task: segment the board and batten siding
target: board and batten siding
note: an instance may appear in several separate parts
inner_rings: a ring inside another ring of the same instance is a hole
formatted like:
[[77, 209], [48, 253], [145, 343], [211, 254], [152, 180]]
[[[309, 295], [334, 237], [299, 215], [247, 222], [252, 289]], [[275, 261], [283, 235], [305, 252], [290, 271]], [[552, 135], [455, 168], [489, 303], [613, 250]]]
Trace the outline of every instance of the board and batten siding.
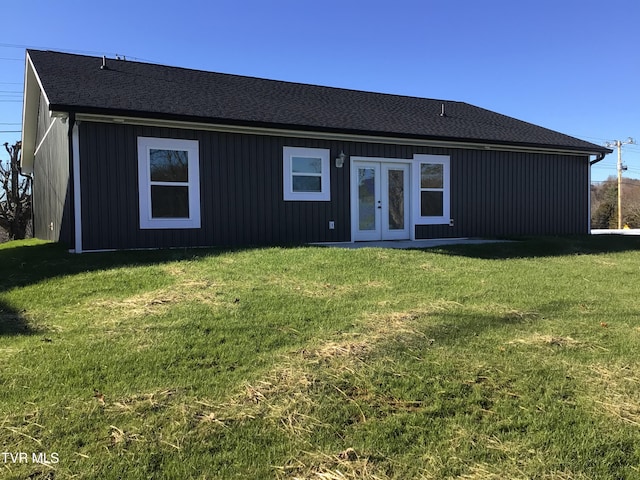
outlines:
[[[134, 248], [159, 248], [181, 246], [218, 246], [296, 244], [314, 241], [347, 241], [350, 234], [348, 188], [348, 168], [336, 169], [333, 160], [331, 164], [331, 202], [283, 201], [282, 159], [284, 146], [299, 146], [330, 149], [333, 157], [337, 156], [339, 146], [333, 142], [179, 129], [85, 122], [80, 122], [80, 143], [83, 250]], [[200, 167], [200, 203], [201, 229], [140, 230], [138, 201], [137, 140], [139, 136], [195, 140], [199, 141]], [[329, 230], [329, 221], [335, 221], [335, 229]]]
[[[455, 225], [416, 226], [416, 238], [522, 235], [537, 234], [583, 234], [588, 232], [588, 157], [443, 148], [256, 135], [91, 122], [80, 122], [80, 145], [83, 246], [85, 250], [206, 246], [244, 246], [351, 241], [350, 196], [350, 156], [412, 159], [415, 154], [449, 155], [451, 159], [451, 216]], [[198, 140], [200, 156], [200, 229], [140, 230], [138, 201], [137, 154], [138, 136]], [[330, 149], [331, 201], [283, 201], [283, 146]], [[334, 159], [342, 150], [348, 156], [344, 168], [336, 169]], [[329, 221], [335, 222], [335, 229], [329, 230]]]
[[40, 93], [36, 138], [36, 146], [39, 147], [34, 158], [33, 184], [32, 193], [34, 217], [33, 222], [33, 231], [35, 237], [71, 245], [73, 232], [72, 215], [72, 203], [70, 182], [68, 122], [63, 123], [61, 119], [51, 117], [45, 100]]
[[456, 149], [451, 151], [451, 217], [454, 222], [454, 227], [438, 225], [416, 227], [416, 238], [463, 237], [493, 237], [523, 235], [560, 235], [589, 233], [589, 156], [560, 155]]

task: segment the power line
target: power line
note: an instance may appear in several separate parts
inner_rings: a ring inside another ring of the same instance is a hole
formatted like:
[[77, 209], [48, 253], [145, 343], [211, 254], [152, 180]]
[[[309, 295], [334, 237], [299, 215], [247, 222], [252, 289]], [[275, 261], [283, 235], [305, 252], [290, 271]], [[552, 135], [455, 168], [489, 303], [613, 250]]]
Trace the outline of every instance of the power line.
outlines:
[[[0, 47], [8, 48], [27, 49], [51, 50], [55, 48], [49, 47], [38, 46], [32, 45], [20, 44], [0, 43]], [[54, 50], [72, 52], [90, 54], [94, 54], [101, 55], [105, 53], [103, 52], [92, 51], [74, 50], [56, 49]]]
[[616, 165], [595, 165], [591, 168], [593, 168], [601, 170], [610, 170], [616, 167], [614, 166]]
[[606, 145], [607, 148], [614, 146], [617, 148], [618, 158], [617, 164], [618, 182], [617, 196], [618, 218], [618, 229], [622, 229], [622, 190], [621, 186], [622, 182], [622, 171], [628, 168], [622, 164], [622, 146], [627, 145], [636, 144], [633, 138], [629, 137], [626, 141], [615, 140], [611, 142], [607, 142]]
[[[640, 187], [640, 183], [636, 183], [628, 182], [623, 181], [621, 185], [625, 186], [629, 186]], [[607, 180], [595, 181], [590, 182], [593, 184], [601, 184], [610, 183], [613, 181], [610, 179]], [[628, 179], [631, 180], [635, 180], [636, 182], [640, 182], [640, 179]]]
[[[132, 60], [152, 63], [156, 63], [154, 61], [128, 55], [121, 54], [102, 51], [101, 52], [95, 51], [78, 50], [70, 49], [63, 49], [59, 48], [28, 45], [20, 44], [0, 43], [0, 47], [21, 49], [52, 50], [63, 52], [80, 54], [91, 55], [97, 55], [101, 56], [107, 54], [114, 57], [118, 56], [130, 58], [128, 59]], [[23, 61], [23, 58], [18, 60]]]
[[584, 135], [570, 134], [566, 134], [575, 138], [584, 139], [599, 140], [600, 142], [604, 142], [607, 140], [601, 137], [596, 137]]

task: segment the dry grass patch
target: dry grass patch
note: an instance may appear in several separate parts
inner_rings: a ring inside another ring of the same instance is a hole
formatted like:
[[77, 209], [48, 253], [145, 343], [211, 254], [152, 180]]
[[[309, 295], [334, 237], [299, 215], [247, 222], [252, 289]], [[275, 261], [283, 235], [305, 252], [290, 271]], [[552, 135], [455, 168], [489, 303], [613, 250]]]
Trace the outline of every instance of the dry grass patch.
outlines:
[[199, 280], [184, 282], [170, 287], [147, 292], [122, 299], [97, 301], [92, 303], [88, 308], [90, 312], [96, 315], [100, 313], [116, 322], [126, 319], [162, 313], [174, 305], [184, 302], [195, 302], [217, 307], [227, 304], [231, 307], [232, 303], [222, 301], [219, 297], [221, 284]]
[[507, 309], [502, 311], [500, 315], [503, 320], [512, 321], [521, 321], [534, 320], [538, 319], [541, 315], [537, 312], [531, 311], [524, 311], [513, 309]]
[[619, 264], [620, 263], [611, 260], [595, 256], [594, 256], [592, 261], [596, 264], [605, 267], [618, 268]]
[[639, 365], [608, 365], [596, 364], [590, 366], [585, 376], [585, 382], [589, 391], [588, 396], [594, 404], [596, 411], [601, 414], [603, 413], [631, 425], [640, 426], [640, 388]]
[[[532, 478], [530, 474], [528, 474], [520, 468], [514, 467], [513, 471], [505, 472], [503, 467], [483, 463], [477, 464], [471, 467], [469, 472], [457, 477], [464, 480], [503, 480], [506, 478], [514, 480], [526, 480]], [[577, 474], [566, 470], [556, 472], [546, 473], [542, 473], [534, 477], [542, 480], [588, 480], [591, 478], [583, 474]]]
[[322, 425], [317, 419], [310, 415], [316, 405], [315, 401], [310, 394], [310, 390], [317, 380], [314, 376], [300, 366], [288, 365], [275, 370], [267, 377], [256, 382], [243, 384], [239, 392], [230, 397], [228, 401], [218, 404], [213, 404], [203, 401], [196, 401], [194, 415], [200, 427], [227, 428], [238, 422], [250, 421], [257, 418], [267, 419], [289, 434], [297, 437], [309, 433], [312, 427]]
[[[533, 450], [523, 442], [515, 441], [506, 441], [495, 436], [479, 435], [471, 444], [498, 452], [504, 456], [504, 461], [497, 464], [481, 463], [466, 465], [465, 472], [456, 478], [468, 480], [478, 480], [527, 479], [533, 478], [531, 472], [539, 469], [546, 470], [548, 462], [543, 451]], [[534, 477], [546, 480], [585, 480], [589, 477], [566, 470], [561, 471], [541, 472]], [[462, 429], [463, 441], [467, 442], [471, 436]], [[451, 457], [455, 457], [455, 451], [451, 451]]]
[[373, 345], [365, 340], [345, 340], [339, 341], [329, 341], [316, 348], [310, 349], [303, 349], [299, 352], [305, 360], [327, 360], [342, 357], [348, 357], [354, 359], [358, 359], [362, 360], [368, 353]]
[[118, 413], [122, 412], [135, 413], [148, 411], [150, 409], [160, 409], [168, 406], [172, 398], [177, 392], [174, 388], [162, 391], [136, 395], [117, 400], [112, 402], [100, 392], [96, 392], [94, 395], [98, 402], [107, 405], [106, 410]]
[[144, 437], [136, 433], [128, 431], [123, 430], [114, 425], [110, 425], [110, 435], [109, 433], [110, 442], [112, 446], [121, 445], [127, 445], [134, 442], [144, 441]]
[[422, 270], [428, 271], [432, 273], [445, 273], [446, 271], [445, 269], [439, 266], [434, 265], [431, 263], [424, 263], [419, 265], [419, 268]]
[[518, 339], [508, 342], [509, 345], [517, 345], [544, 346], [553, 347], [576, 348], [589, 346], [585, 342], [579, 341], [567, 336], [565, 337], [535, 333], [528, 337]]
[[421, 318], [447, 312], [453, 309], [461, 306], [458, 302], [448, 301], [441, 301], [419, 306], [409, 310], [396, 312], [376, 313], [369, 316], [365, 321], [366, 332], [363, 333], [366, 337], [372, 339], [374, 343], [386, 339], [390, 340], [397, 336], [404, 334], [416, 335], [423, 337], [425, 336], [414, 327], [415, 321]]
[[37, 406], [32, 404], [28, 406], [34, 409], [20, 414], [6, 416], [0, 420], [0, 431], [7, 442], [5, 445], [11, 445], [17, 451], [35, 451], [42, 448], [43, 442], [40, 440], [47, 429], [43, 424], [42, 413]]
[[360, 455], [352, 448], [347, 448], [346, 450], [330, 455], [319, 452], [305, 452], [301, 458], [294, 459], [276, 470], [278, 478], [287, 478], [297, 480], [383, 480], [389, 478], [384, 473], [379, 471], [369, 457]]
[[160, 269], [169, 275], [176, 278], [182, 278], [186, 276], [190, 276], [191, 274], [188, 269], [186, 264], [180, 262], [176, 263], [170, 263], [158, 266]]
[[482, 304], [471, 308], [472, 310], [485, 315], [490, 315], [508, 322], [524, 322], [537, 320], [542, 317], [540, 312], [516, 309], [506, 305], [494, 303]]
[[[362, 364], [380, 343], [393, 340], [407, 335], [425, 337], [422, 333], [411, 327], [411, 323], [427, 314], [447, 308], [444, 303], [402, 312], [370, 315], [367, 319], [362, 332], [340, 334], [338, 339], [332, 339], [318, 345], [293, 352], [282, 357], [278, 367], [261, 379], [244, 385], [226, 402], [215, 405], [199, 401], [200, 408], [194, 414], [200, 424], [216, 427], [228, 427], [234, 423], [260, 418], [269, 420], [292, 436], [304, 436], [323, 423], [313, 415], [319, 400], [318, 391], [325, 391], [344, 396], [346, 401], [357, 403], [351, 394], [343, 391], [334, 383], [344, 371], [355, 373], [358, 364]], [[343, 477], [348, 478], [376, 478], [372, 477]]]
[[[497, 468], [494, 466], [483, 463], [471, 466], [468, 473], [462, 474], [458, 478], [465, 480], [505, 480], [505, 470], [499, 471], [501, 467]], [[522, 479], [522, 480], [530, 478], [522, 472], [515, 473], [510, 472], [508, 476], [511, 480]]]
[[[134, 444], [143, 442], [166, 445], [179, 451], [185, 438], [185, 428], [192, 419], [192, 412], [194, 408], [194, 402], [192, 398], [185, 397], [182, 391], [175, 389], [166, 389], [155, 392], [137, 394], [122, 398], [112, 399], [108, 392], [104, 393], [95, 390], [92, 401], [95, 405], [91, 408], [100, 408], [112, 423], [108, 427], [108, 435], [105, 439], [109, 448], [117, 448], [121, 450], [126, 450]], [[171, 428], [156, 429], [153, 424], [159, 417], [166, 415], [174, 419]]]
[[378, 281], [371, 281], [355, 283], [341, 284], [313, 281], [303, 281], [298, 278], [279, 275], [274, 275], [266, 278], [265, 283], [308, 298], [334, 298], [344, 296], [356, 291], [362, 291], [363, 289], [374, 288], [374, 289], [385, 288], [388, 284]]
[[365, 319], [362, 330], [358, 332], [339, 333], [336, 337], [317, 346], [303, 349], [298, 352], [309, 363], [331, 363], [333, 368], [339, 370], [349, 369], [349, 366], [355, 363], [364, 362], [371, 352], [375, 350], [379, 344], [390, 341], [403, 341], [407, 339], [421, 338], [432, 344], [433, 341], [415, 327], [416, 320], [426, 316], [445, 311], [455, 305], [460, 305], [455, 302], [448, 302], [444, 301], [405, 311], [369, 314]]
[[2, 359], [5, 361], [10, 357], [14, 355], [18, 354], [24, 350], [24, 348], [12, 347], [3, 347], [1, 348], [0, 349], [0, 359]]

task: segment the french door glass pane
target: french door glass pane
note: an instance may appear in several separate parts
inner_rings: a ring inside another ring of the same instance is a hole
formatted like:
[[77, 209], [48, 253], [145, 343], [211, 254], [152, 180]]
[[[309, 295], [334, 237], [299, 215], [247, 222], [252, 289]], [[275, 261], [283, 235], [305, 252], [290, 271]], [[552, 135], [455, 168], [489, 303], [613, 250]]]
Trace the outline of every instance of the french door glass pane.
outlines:
[[403, 230], [405, 226], [404, 225], [404, 174], [404, 170], [389, 170], [388, 171], [388, 202], [389, 230]]
[[376, 214], [375, 191], [375, 169], [371, 167], [360, 167], [358, 170], [358, 201], [359, 223], [359, 230], [363, 231], [368, 230], [376, 230]]

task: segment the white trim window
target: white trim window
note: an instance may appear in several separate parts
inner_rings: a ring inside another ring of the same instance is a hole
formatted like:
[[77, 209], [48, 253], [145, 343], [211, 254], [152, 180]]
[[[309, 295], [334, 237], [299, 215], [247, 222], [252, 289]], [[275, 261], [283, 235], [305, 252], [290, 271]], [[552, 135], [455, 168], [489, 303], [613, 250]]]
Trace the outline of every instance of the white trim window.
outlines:
[[415, 195], [414, 199], [416, 224], [449, 224], [450, 220], [450, 157], [439, 155], [414, 155], [415, 169]]
[[146, 137], [138, 137], [138, 169], [140, 229], [177, 229], [200, 228], [199, 148], [198, 140], [188, 140]]
[[283, 175], [284, 201], [330, 201], [330, 165], [329, 161], [330, 153], [328, 149], [293, 147], [283, 147]]

